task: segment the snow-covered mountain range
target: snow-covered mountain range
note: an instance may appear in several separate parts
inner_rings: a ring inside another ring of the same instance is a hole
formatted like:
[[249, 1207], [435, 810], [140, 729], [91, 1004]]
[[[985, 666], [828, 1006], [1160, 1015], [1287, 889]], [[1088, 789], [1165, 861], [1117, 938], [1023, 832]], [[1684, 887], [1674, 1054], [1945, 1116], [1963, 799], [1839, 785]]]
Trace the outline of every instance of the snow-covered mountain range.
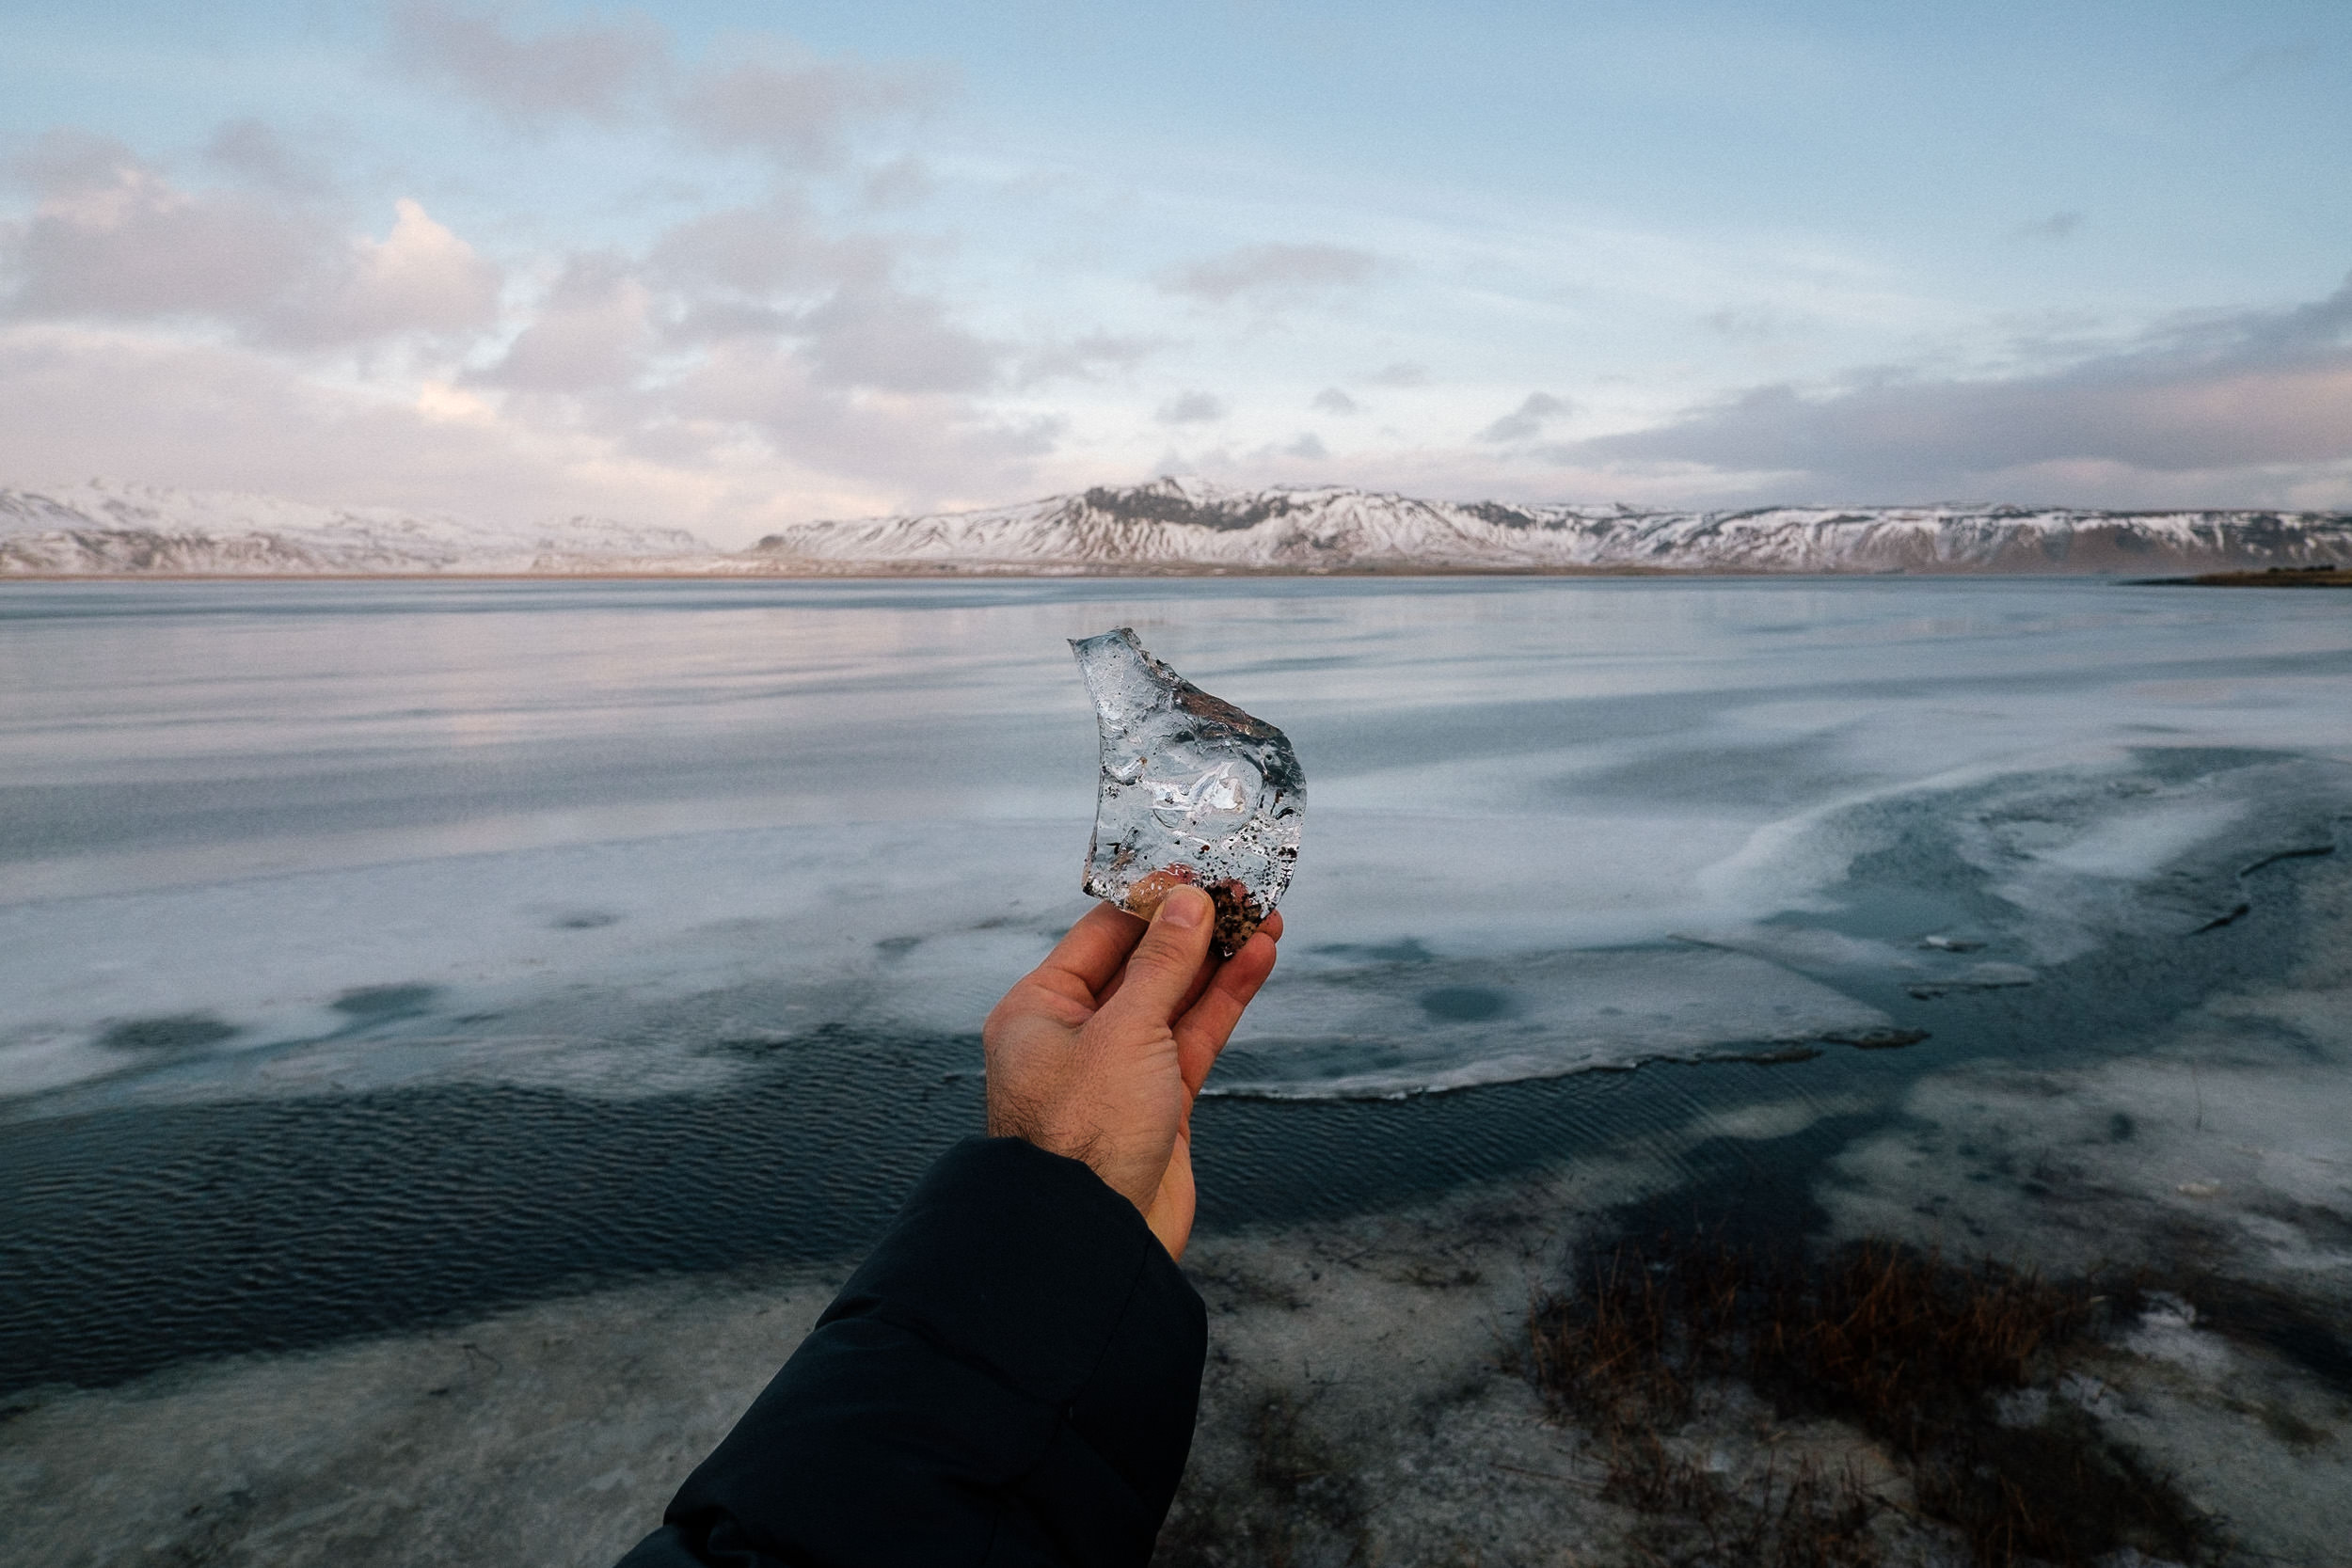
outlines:
[[764, 538], [752, 553], [813, 568], [882, 565], [1079, 571], [1122, 569], [1320, 571], [1620, 569], [1756, 572], [2152, 573], [2352, 562], [2352, 514], [2229, 511], [2147, 513], [1968, 506], [1678, 512], [1560, 505], [1458, 504], [1337, 487], [1240, 490], [1165, 478], [1144, 487], [1104, 489], [986, 511], [802, 525]]
[[677, 569], [718, 557], [716, 548], [690, 532], [585, 517], [519, 528], [381, 507], [330, 507], [245, 494], [191, 492], [91, 480], [85, 484], [44, 492], [0, 488], [0, 575], [359, 575], [433, 573], [576, 573]]
[[494, 574], [861, 575], [918, 573], [1337, 572], [1611, 570], [1834, 573], [2109, 573], [2153, 575], [2285, 565], [2352, 564], [2352, 514], [2233, 511], [2143, 513], [1974, 506], [1675, 512], [1549, 504], [1452, 503], [1340, 487], [1239, 489], [1168, 478], [988, 510], [798, 524], [740, 553], [723, 553], [691, 532], [582, 517], [516, 528], [374, 507], [335, 508], [254, 496], [195, 493], [101, 482], [47, 492], [0, 489], [0, 576]]

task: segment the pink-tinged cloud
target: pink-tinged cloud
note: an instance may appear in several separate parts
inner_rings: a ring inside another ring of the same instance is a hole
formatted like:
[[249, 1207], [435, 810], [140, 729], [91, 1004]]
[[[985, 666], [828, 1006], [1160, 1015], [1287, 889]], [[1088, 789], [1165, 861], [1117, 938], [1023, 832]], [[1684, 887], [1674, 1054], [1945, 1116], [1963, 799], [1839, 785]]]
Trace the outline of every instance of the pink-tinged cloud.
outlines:
[[271, 311], [333, 262], [333, 235], [308, 214], [241, 190], [191, 195], [173, 186], [118, 142], [73, 133], [52, 133], [20, 166], [40, 195], [34, 214], [0, 231], [0, 248], [18, 282], [7, 303], [12, 315], [129, 318], [200, 314], [250, 319]]
[[813, 381], [803, 361], [780, 348], [745, 344], [717, 348], [678, 377], [655, 387], [604, 388], [559, 399], [433, 386], [413, 396], [325, 383], [268, 352], [232, 345], [178, 343], [138, 331], [30, 324], [0, 328], [0, 472], [24, 484], [63, 483], [95, 475], [191, 488], [257, 491], [329, 503], [396, 505], [517, 521], [578, 513], [690, 527], [723, 544], [741, 545], [787, 521], [963, 504], [1035, 491], [1057, 432], [1051, 420], [996, 420], [952, 397], [850, 399]]
[[33, 214], [0, 229], [0, 267], [16, 281], [0, 309], [18, 318], [100, 320], [177, 319], [221, 322], [251, 340], [305, 348], [355, 343], [407, 333], [457, 333], [485, 326], [495, 319], [501, 273], [411, 199], [397, 200], [390, 229], [382, 238], [347, 232], [328, 209], [281, 193], [233, 188], [192, 191], [178, 187], [117, 143], [69, 134], [47, 137], [23, 166], [40, 194]]

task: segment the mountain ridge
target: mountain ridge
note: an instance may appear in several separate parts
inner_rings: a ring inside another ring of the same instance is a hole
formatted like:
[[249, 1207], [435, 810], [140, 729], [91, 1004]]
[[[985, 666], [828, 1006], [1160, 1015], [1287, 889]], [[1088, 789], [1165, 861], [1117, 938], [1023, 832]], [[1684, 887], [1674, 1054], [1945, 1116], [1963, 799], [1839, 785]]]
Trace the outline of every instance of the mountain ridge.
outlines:
[[1061, 570], [1139, 568], [1320, 571], [1376, 570], [2112, 573], [2352, 562], [2352, 514], [2217, 509], [2132, 512], [1972, 503], [1906, 507], [1774, 507], [1708, 511], [1432, 500], [1332, 485], [1239, 490], [1166, 477], [1146, 486], [1095, 489], [1007, 507], [801, 525], [771, 534], [746, 553], [817, 564], [857, 562]]
[[687, 531], [628, 524], [587, 516], [517, 527], [390, 507], [330, 506], [239, 492], [199, 492], [95, 480], [52, 492], [0, 487], [0, 576], [296, 575], [361, 576], [425, 573], [562, 575], [719, 555], [715, 547]]
[[1138, 486], [1104, 486], [994, 508], [803, 523], [772, 532], [744, 551], [724, 552], [690, 531], [582, 515], [520, 526], [383, 507], [333, 507], [255, 495], [184, 491], [102, 481], [49, 491], [0, 489], [0, 577], [501, 575], [818, 576], [1003, 574], [1550, 572], [2159, 575], [2352, 564], [2352, 513], [2207, 509], [2125, 511], [1978, 503], [1890, 507], [1769, 507], [1706, 511], [1498, 501], [1451, 502], [1341, 486], [1232, 487], [1167, 477]]

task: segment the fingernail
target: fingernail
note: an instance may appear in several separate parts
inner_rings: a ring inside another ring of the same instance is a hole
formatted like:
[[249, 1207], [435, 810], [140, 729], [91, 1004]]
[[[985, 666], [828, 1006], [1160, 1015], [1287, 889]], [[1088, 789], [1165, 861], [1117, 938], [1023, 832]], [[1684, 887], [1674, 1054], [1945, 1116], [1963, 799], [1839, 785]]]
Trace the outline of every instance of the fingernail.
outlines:
[[1178, 888], [1170, 892], [1162, 902], [1158, 918], [1173, 929], [1189, 929], [1200, 926], [1210, 911], [1211, 902], [1206, 895], [1194, 888]]

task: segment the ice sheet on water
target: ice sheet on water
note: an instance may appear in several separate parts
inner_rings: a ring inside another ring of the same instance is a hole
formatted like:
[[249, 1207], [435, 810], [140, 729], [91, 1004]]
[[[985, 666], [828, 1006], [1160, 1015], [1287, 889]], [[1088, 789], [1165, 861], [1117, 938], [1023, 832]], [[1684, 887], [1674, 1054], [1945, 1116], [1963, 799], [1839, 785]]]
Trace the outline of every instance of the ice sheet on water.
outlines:
[[[2059, 643], [2067, 674], [2020, 684], [2006, 619], [1959, 640], [1942, 619], [1913, 642], [1884, 641], [1934, 604], [2074, 605], [2111, 626], [2107, 589], [1922, 586], [1708, 590], [1707, 612], [1661, 622], [1645, 588], [1638, 617], [1597, 587], [1341, 591], [1312, 587], [1320, 619], [1295, 618], [1291, 599], [1184, 591], [1184, 611], [1312, 695], [1343, 736], [1347, 710], [1377, 716], [1351, 755], [1318, 753], [1316, 858], [1280, 896], [1296, 927], [1280, 979], [1254, 1006], [1216, 1082], [1233, 1093], [1384, 1094], [1846, 1035], [1858, 996], [1945, 1013], [1966, 988], [2039, 974], [2046, 995], [2067, 982], [2057, 967], [2106, 943], [2168, 941], [2234, 918], [2273, 873], [2239, 874], [2279, 854], [2322, 857], [2352, 810], [2352, 712], [2342, 701], [2343, 635], [2233, 645], [2215, 682], [2145, 685], [2147, 670], [2220, 659], [2206, 609], [2169, 631]], [[1109, 626], [1142, 590], [958, 588], [954, 597], [894, 610], [855, 588], [854, 614], [811, 622], [824, 630], [764, 655], [805, 689], [738, 753], [721, 741], [741, 721], [728, 703], [658, 705], [699, 713], [703, 772], [642, 768], [555, 729], [511, 758], [522, 781], [487, 817], [453, 796], [412, 797], [419, 779], [444, 774], [440, 713], [326, 791], [305, 759], [354, 751], [347, 715], [387, 688], [329, 657], [350, 634], [342, 610], [221, 677], [242, 692], [279, 669], [328, 669], [295, 713], [265, 716], [225, 699], [191, 732], [198, 752], [151, 754], [153, 686], [93, 716], [87, 688], [0, 692], [1, 781], [22, 786], [105, 778], [140, 783], [136, 806], [84, 854], [71, 812], [51, 849], [36, 836], [0, 846], [0, 1117], [210, 1097], [389, 1089], [413, 1081], [499, 1080], [586, 1094], [698, 1092], [740, 1074], [794, 1068], [803, 1045], [721, 1049], [756, 1037], [870, 1051], [871, 1041], [964, 1035], [1081, 910], [1064, 863], [1083, 773], [1019, 766], [1065, 721], [1067, 672], [993, 651], [1045, 646], [1073, 612]], [[1769, 701], [1740, 684], [1764, 666], [1714, 654], [1725, 594], [1741, 603], [1791, 605], [1847, 641], [1770, 665], [1786, 686]], [[1551, 703], [1532, 652], [1607, 654], [1624, 679]], [[432, 988], [416, 1016], [353, 1012], [350, 999]], [[86, 649], [43, 669], [112, 658], [122, 617], [110, 610]], [[1853, 657], [1884, 656], [1901, 686], [1857, 692]], [[257, 814], [214, 812], [220, 784], [262, 791]], [[556, 783], [576, 770], [609, 776], [575, 812]], [[943, 742], [983, 766], [926, 769]], [[587, 648], [609, 623], [559, 620]]]
[[1132, 629], [1123, 627], [1071, 643], [1097, 710], [1102, 759], [1096, 821], [1083, 880], [1085, 892], [1148, 918], [1173, 887], [1190, 882], [1205, 889], [1217, 906], [1217, 945], [1230, 957], [1273, 911], [1288, 884], [1297, 852], [1304, 804], [1303, 773], [1283, 732], [1190, 684], [1143, 648]]
[[[510, 1083], [615, 1098], [714, 1091], [738, 1074], [792, 1069], [802, 1044], [742, 1052], [725, 1043], [770, 1037], [842, 1050], [964, 1034], [1083, 910], [1060, 863], [1077, 800], [1030, 816], [847, 821], [452, 855], [72, 898], [8, 901], [19, 890], [0, 874], [0, 1121], [110, 1105], [367, 1091], [447, 1080]], [[2239, 874], [2281, 853], [2322, 858], [2352, 806], [2344, 764], [2167, 752], [1905, 789], [1797, 818], [1763, 853], [1740, 851], [1739, 826], [1664, 804], [1655, 816], [1353, 810], [1320, 783], [1318, 850], [1311, 878], [1281, 896], [1298, 929], [1282, 979], [1256, 1003], [1212, 1084], [1223, 1093], [1307, 1098], [1390, 1095], [1647, 1062], [1767, 1053], [1784, 1043], [1867, 1036], [1888, 1021], [1858, 997], [1946, 999], [2005, 979], [2054, 986], [2068, 954], [2185, 936], [2264, 895]], [[2244, 802], [2147, 880], [2089, 876], [2064, 852], [2118, 816], [2162, 821], [2172, 803]], [[429, 998], [410, 1016], [374, 1003], [395, 993]], [[1899, 883], [1899, 901], [1874, 902], [1877, 884]]]
[[1206, 1092], [1222, 1096], [1295, 1100], [1393, 1098], [1573, 1073], [1653, 1060], [1794, 1059], [1827, 1044], [1894, 1043], [1893, 1020], [1877, 1008], [1761, 958], [1690, 944], [1640, 950], [1533, 952], [1490, 958], [1449, 958], [1401, 947], [1378, 954], [1308, 951], [1284, 982], [1253, 1004], [1249, 1028], [1228, 1049]]

